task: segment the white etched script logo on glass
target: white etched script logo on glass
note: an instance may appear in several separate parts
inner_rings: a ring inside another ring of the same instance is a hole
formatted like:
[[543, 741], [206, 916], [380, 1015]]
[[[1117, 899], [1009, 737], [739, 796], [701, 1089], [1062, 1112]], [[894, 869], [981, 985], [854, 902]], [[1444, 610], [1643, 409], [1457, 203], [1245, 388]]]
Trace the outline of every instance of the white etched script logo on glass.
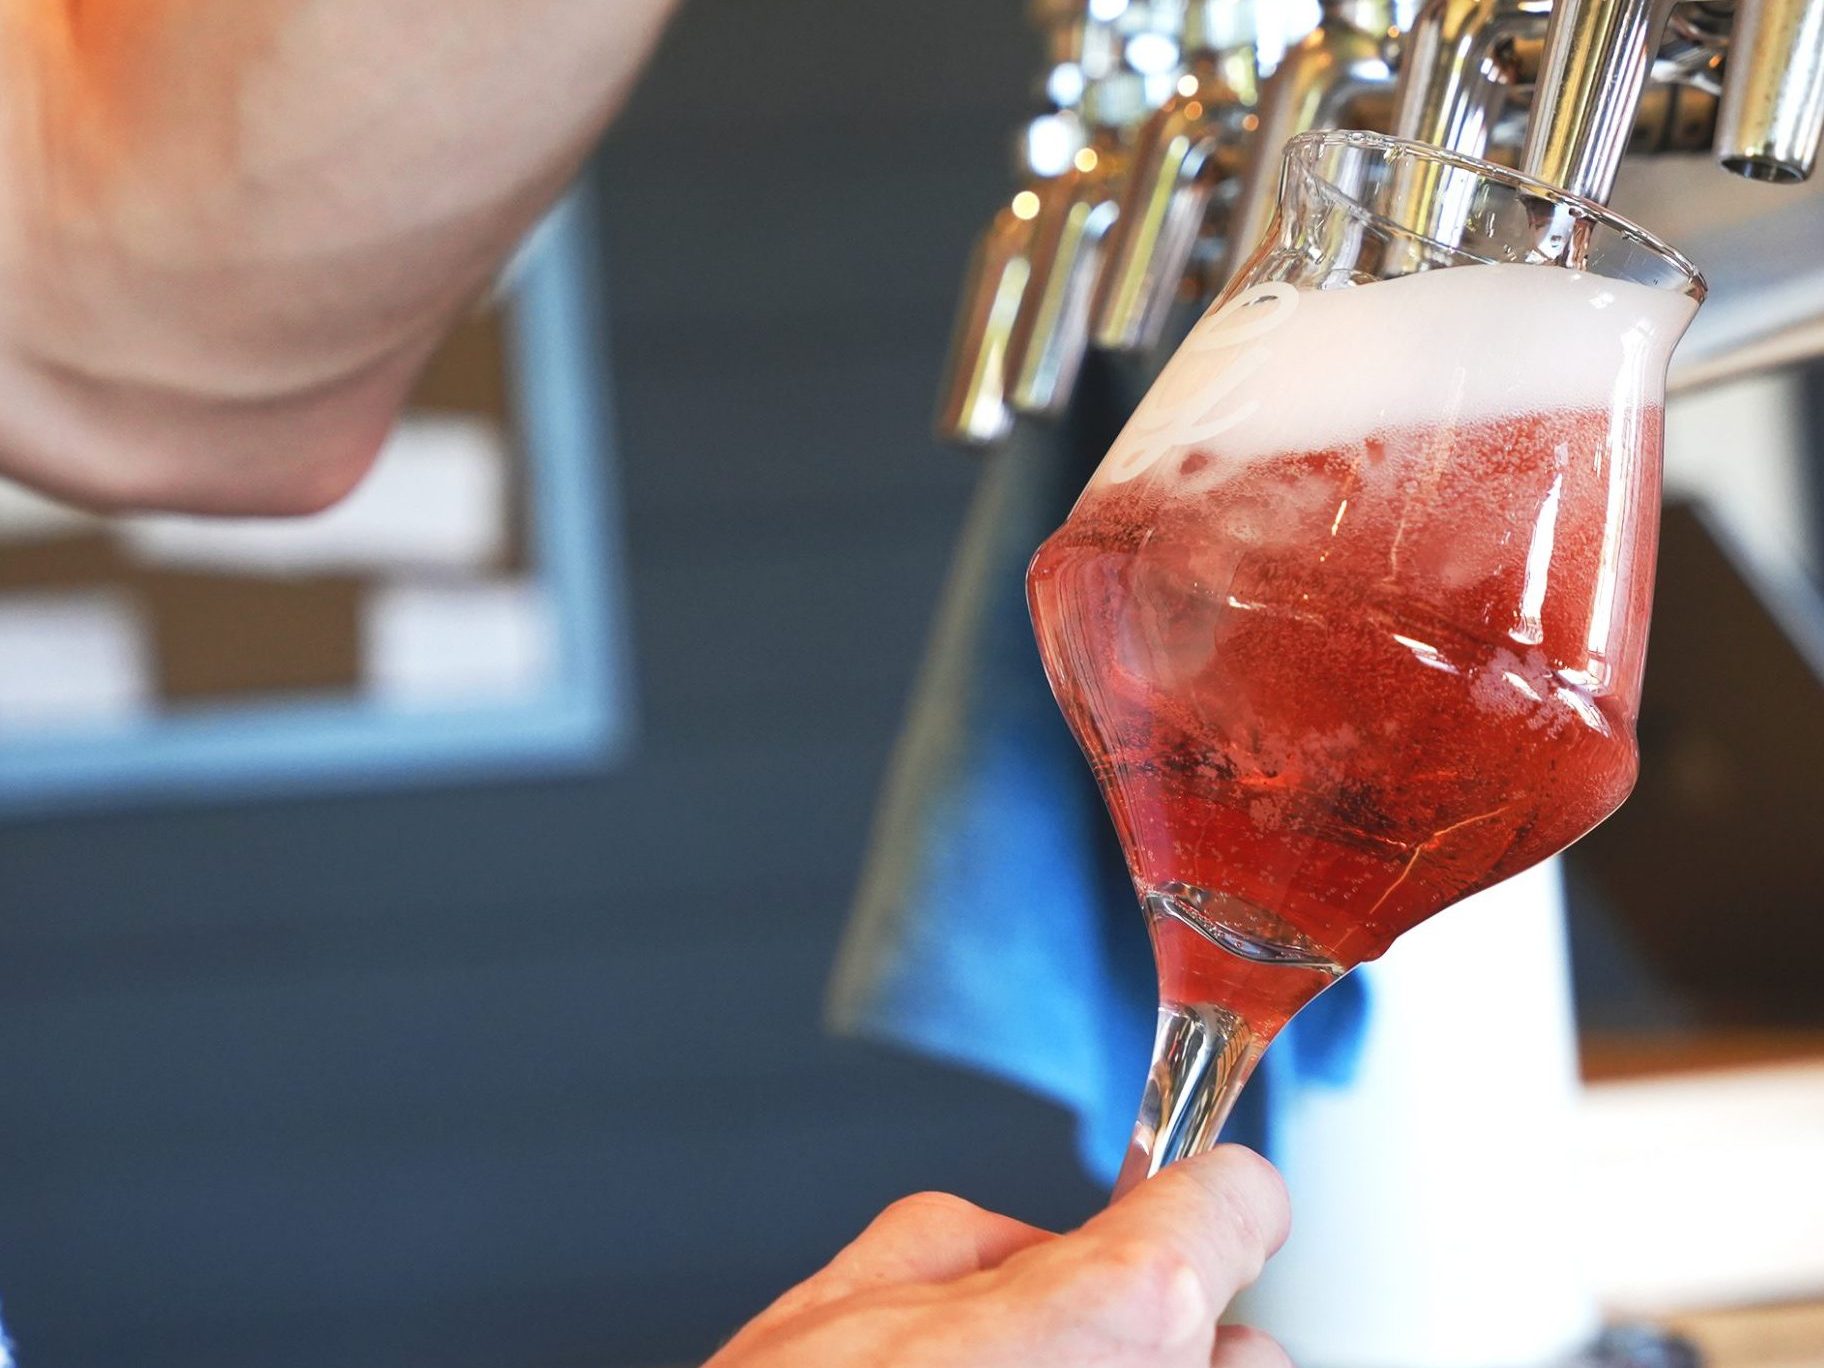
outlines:
[[1250, 418], [1260, 406], [1259, 396], [1239, 397], [1246, 382], [1268, 359], [1268, 351], [1257, 343], [1280, 328], [1298, 307], [1299, 292], [1285, 282], [1263, 282], [1248, 288], [1204, 315], [1169, 362], [1130, 419], [1098, 473], [1098, 480], [1112, 485], [1127, 482], [1148, 471], [1172, 453], [1206, 443]]

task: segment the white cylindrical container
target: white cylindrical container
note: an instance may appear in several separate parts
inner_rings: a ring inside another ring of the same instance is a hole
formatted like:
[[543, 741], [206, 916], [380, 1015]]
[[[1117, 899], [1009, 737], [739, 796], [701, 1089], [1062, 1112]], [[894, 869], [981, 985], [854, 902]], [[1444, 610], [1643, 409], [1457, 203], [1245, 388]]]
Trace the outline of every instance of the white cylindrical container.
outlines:
[[1553, 860], [1448, 910], [1401, 939], [1381, 960], [1366, 966], [1369, 1022], [1360, 1067], [1346, 1086], [1309, 1083], [1270, 1096], [1272, 1155], [1286, 1176], [1296, 1210], [1291, 1241], [1237, 1308], [1238, 1317], [1274, 1334], [1302, 1368], [1539, 1368], [1586, 1348], [1599, 1329], [1598, 1308], [1579, 1258], [1576, 1126], [1579, 1085], [1559, 863]]

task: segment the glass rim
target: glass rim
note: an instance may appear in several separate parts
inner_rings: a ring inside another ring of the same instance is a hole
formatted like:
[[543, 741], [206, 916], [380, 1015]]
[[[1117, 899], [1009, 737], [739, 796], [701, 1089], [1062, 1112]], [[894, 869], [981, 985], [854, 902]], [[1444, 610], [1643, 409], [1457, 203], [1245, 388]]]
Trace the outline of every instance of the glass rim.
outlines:
[[[1708, 283], [1695, 263], [1664, 239], [1605, 205], [1516, 170], [1432, 144], [1369, 131], [1345, 129], [1318, 129], [1295, 135], [1285, 145], [1284, 160], [1287, 167], [1296, 165], [1330, 188], [1355, 211], [1400, 232], [1432, 242], [1425, 234], [1394, 220], [1349, 195], [1316, 169], [1317, 151], [1327, 146], [1345, 145], [1383, 152], [1397, 151], [1460, 170], [1568, 208], [1580, 218], [1597, 223], [1665, 261], [1684, 278], [1682, 285], [1660, 284], [1646, 287], [1682, 291], [1701, 304], [1708, 292]], [[1475, 257], [1460, 246], [1432, 243], [1444, 251]]]

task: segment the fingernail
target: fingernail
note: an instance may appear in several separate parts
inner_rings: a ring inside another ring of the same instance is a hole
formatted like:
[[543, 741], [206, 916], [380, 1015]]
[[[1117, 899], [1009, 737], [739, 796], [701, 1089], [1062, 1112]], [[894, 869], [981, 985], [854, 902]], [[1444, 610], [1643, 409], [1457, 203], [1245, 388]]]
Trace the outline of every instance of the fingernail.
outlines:
[[1162, 1343], [1168, 1347], [1184, 1343], [1207, 1328], [1214, 1316], [1201, 1281], [1194, 1269], [1186, 1267], [1179, 1270], [1169, 1285], [1161, 1327]]

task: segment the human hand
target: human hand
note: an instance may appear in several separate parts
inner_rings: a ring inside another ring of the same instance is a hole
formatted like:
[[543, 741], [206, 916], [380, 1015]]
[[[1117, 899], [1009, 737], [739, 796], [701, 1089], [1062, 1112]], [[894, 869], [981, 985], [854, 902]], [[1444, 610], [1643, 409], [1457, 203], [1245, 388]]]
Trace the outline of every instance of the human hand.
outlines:
[[567, 183], [630, 88], [674, 0], [104, 0], [0, 0], [0, 474], [87, 507], [243, 514], [307, 513], [334, 501], [368, 469], [426, 357]]
[[1080, 1368], [1286, 1368], [1290, 1361], [1272, 1340], [1247, 1328], [1215, 1325], [1232, 1296], [1255, 1278], [1286, 1237], [1289, 1215], [1283, 1184], [1267, 1162], [1239, 1147], [1227, 1146], [1173, 1166], [1130, 1192], [1075, 1232], [1057, 1236], [941, 1193], [920, 1194], [894, 1203], [822, 1271], [791, 1289], [738, 1334], [705, 1368]]

